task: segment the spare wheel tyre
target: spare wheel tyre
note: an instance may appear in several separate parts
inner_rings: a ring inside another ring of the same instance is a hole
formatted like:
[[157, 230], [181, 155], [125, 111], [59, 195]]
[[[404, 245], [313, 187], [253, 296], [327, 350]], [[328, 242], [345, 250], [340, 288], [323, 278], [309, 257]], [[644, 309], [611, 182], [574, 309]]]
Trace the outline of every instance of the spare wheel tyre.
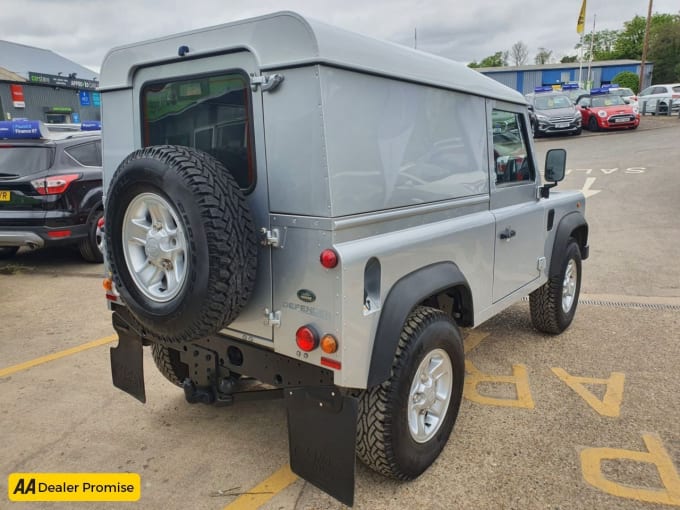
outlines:
[[244, 196], [235, 180], [220, 162], [208, 154], [191, 148], [175, 146], [155, 146], [135, 151], [124, 160], [116, 171], [109, 186], [106, 203], [106, 251], [114, 282], [123, 300], [139, 323], [144, 336], [155, 342], [170, 344], [192, 341], [214, 333], [234, 320], [245, 305], [254, 287], [257, 258], [257, 240], [254, 225]]

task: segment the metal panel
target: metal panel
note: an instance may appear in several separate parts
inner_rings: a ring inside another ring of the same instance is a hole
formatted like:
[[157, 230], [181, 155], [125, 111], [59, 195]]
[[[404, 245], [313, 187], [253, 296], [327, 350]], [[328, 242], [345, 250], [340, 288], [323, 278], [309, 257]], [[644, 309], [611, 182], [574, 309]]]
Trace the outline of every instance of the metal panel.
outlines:
[[135, 68], [178, 58], [178, 47], [189, 46], [189, 57], [195, 57], [247, 49], [254, 54], [262, 70], [321, 63], [447, 88], [464, 91], [513, 102], [524, 103], [518, 94], [460, 63], [400, 45], [374, 39], [306, 18], [291, 12], [282, 12], [269, 15], [165, 37], [137, 44], [112, 49], [104, 58], [101, 75], [101, 89], [128, 87]]
[[524, 80], [522, 93], [526, 94], [534, 92], [535, 88], [542, 85], [542, 71], [525, 71], [524, 74]]
[[321, 77], [327, 157], [331, 191], [331, 214], [335, 217], [488, 193], [487, 154], [484, 100], [478, 97], [331, 68], [321, 67]]
[[623, 65], [621, 66], [610, 66], [601, 68], [601, 80], [607, 82], [611, 82], [615, 76], [621, 72], [627, 71], [639, 74], [639, 66], [633, 65]]
[[552, 85], [561, 83], [561, 69], [556, 69], [554, 70], [546, 70], [542, 71], [542, 85]]
[[517, 72], [495, 72], [493, 73], [488, 73], [485, 75], [513, 89], [517, 89]]

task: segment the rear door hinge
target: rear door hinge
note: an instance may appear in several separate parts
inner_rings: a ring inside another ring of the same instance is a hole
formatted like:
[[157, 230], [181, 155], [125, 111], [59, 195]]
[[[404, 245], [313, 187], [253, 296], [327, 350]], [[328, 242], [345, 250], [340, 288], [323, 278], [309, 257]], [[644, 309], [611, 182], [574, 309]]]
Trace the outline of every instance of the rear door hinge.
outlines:
[[281, 325], [281, 311], [271, 311], [267, 308], [264, 309], [265, 319], [264, 324], [268, 326], [277, 327]]
[[253, 92], [257, 91], [258, 86], [261, 86], [263, 92], [269, 91], [270, 92], [275, 90], [282, 83], [284, 79], [284, 75], [276, 73], [269, 75], [265, 74], [259, 75], [251, 75], [251, 87]]
[[263, 238], [261, 242], [263, 246], [271, 246], [275, 248], [282, 247], [282, 241], [280, 232], [278, 228], [275, 228], [270, 230], [264, 227], [259, 230], [263, 236]]
[[546, 268], [546, 257], [539, 257], [537, 261], [537, 269], [540, 273], [541, 272]]

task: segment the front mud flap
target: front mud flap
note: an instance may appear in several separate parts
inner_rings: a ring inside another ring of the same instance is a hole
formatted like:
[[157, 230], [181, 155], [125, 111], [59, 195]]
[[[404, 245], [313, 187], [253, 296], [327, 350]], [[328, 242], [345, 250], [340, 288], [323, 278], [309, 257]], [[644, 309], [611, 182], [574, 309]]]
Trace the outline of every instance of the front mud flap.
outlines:
[[284, 393], [287, 411], [291, 470], [295, 473], [348, 506], [352, 506], [354, 500], [355, 454], [358, 402], [356, 398], [342, 395], [337, 387], [307, 387], [309, 388], [286, 389]]
[[113, 325], [119, 337], [118, 346], [110, 349], [112, 378], [114, 386], [126, 392], [143, 403], [146, 402], [143, 367], [143, 346], [142, 339], [130, 325], [125, 322], [115, 311], [113, 317]]

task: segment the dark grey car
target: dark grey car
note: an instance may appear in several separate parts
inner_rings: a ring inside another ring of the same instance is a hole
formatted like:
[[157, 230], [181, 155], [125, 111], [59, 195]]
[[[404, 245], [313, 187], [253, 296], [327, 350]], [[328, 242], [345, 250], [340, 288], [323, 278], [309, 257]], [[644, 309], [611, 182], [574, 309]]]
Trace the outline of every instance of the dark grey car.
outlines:
[[582, 129], [581, 122], [581, 115], [570, 99], [569, 96], [561, 92], [538, 92], [528, 94], [525, 96], [529, 104], [533, 132], [535, 137], [550, 134], [572, 134], [576, 135], [580, 134]]

